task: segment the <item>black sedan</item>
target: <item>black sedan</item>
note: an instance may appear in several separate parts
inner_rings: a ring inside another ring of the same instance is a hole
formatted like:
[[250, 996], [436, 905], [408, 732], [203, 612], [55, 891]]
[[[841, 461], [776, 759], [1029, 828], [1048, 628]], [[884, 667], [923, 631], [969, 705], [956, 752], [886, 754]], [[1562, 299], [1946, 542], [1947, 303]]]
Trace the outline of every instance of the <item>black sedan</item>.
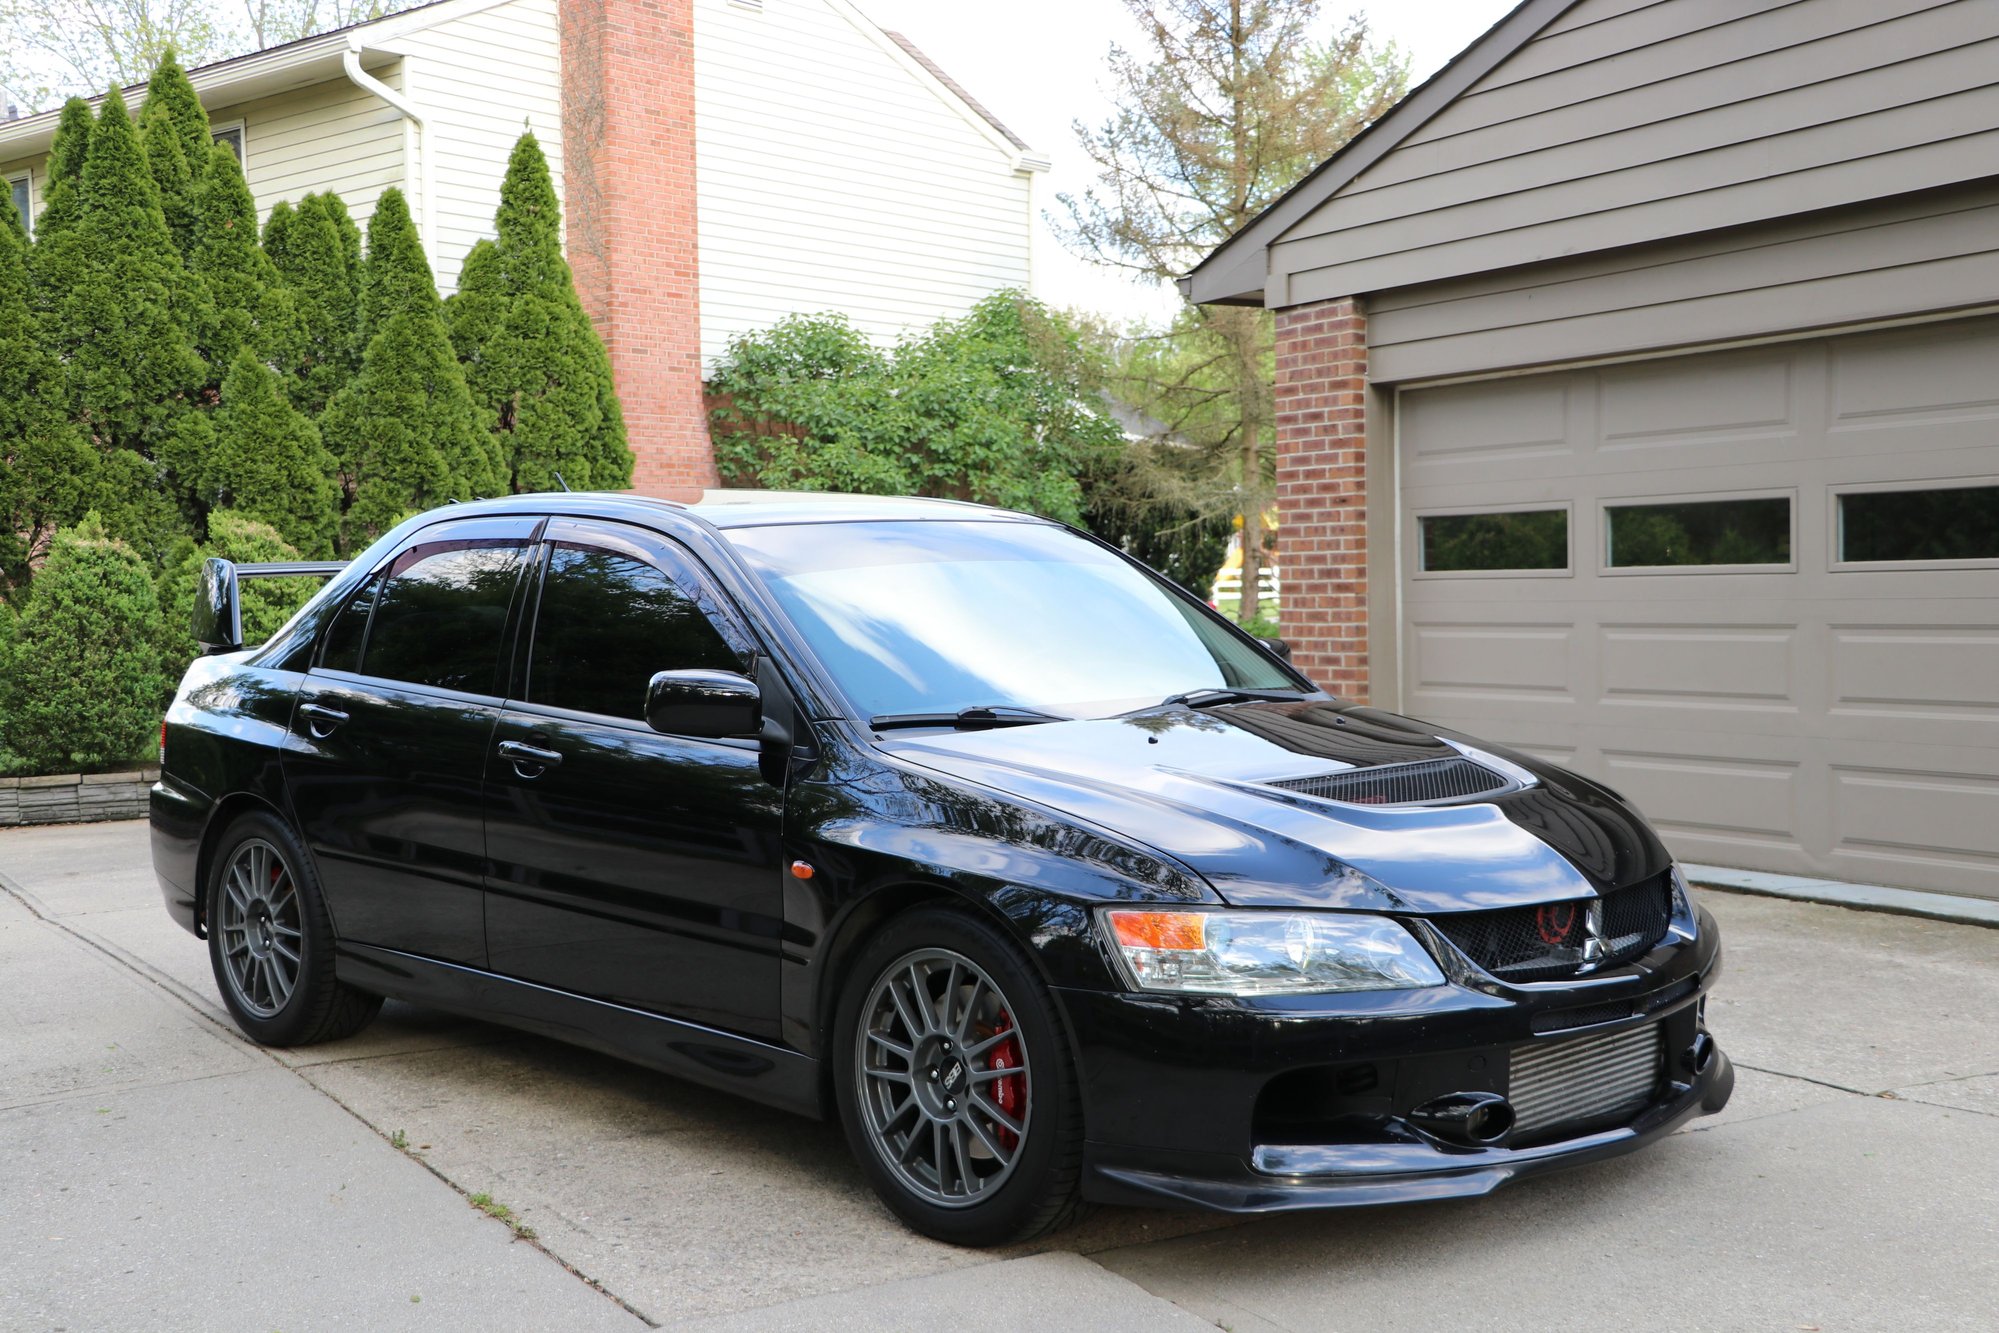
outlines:
[[354, 1034], [389, 996], [519, 1025], [842, 1125], [888, 1207], [921, 1232], [961, 1244], [1006, 1243], [1062, 1226], [1089, 1200], [1255, 1212], [1483, 1194], [1511, 1178], [1632, 1150], [1727, 1102], [1734, 1074], [1705, 1029], [1704, 998], [1721, 964], [1718, 935], [1650, 828], [1614, 791], [1524, 755], [1333, 698], [1187, 593], [1094, 539], [1042, 520], [953, 502], [714, 493], [693, 507], [620, 495], [534, 495], [446, 508], [410, 519], [345, 568], [266, 645], [241, 647], [236, 578], [270, 570], [208, 562], [196, 625], [205, 647], [167, 714], [152, 809], [154, 861], [170, 912], [208, 945], [222, 998], [254, 1040], [290, 1046]]

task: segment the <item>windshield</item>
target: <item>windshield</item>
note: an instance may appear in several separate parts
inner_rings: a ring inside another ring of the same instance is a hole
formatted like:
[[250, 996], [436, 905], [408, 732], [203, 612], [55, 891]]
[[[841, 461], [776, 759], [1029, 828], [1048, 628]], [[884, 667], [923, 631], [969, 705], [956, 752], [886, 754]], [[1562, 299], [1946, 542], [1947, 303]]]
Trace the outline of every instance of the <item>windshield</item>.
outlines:
[[1071, 717], [1106, 715], [1160, 702], [1169, 695], [1206, 688], [1296, 689], [1295, 681], [1214, 619], [1123, 558], [1062, 528], [1014, 521], [910, 521], [781, 525], [730, 530], [727, 536], [762, 577], [831, 675], [866, 718], [1008, 705]]

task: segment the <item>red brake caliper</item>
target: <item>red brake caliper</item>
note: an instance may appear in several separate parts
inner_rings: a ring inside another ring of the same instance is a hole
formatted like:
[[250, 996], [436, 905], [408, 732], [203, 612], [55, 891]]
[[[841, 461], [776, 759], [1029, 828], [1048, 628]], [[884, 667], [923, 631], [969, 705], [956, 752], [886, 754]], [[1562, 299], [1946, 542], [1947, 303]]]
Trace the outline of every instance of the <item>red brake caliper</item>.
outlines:
[[[1023, 1120], [1026, 1100], [1026, 1080], [1022, 1073], [994, 1080], [994, 1104], [1016, 1122]], [[1009, 1037], [994, 1048], [990, 1064], [992, 1070], [1018, 1069], [1024, 1064], [1016, 1038]], [[1017, 1145], [1018, 1136], [1003, 1125], [996, 1125], [1000, 1145], [1010, 1151]], [[1012, 1031], [1013, 1027], [1010, 1015], [1002, 1009], [995, 1030], [996, 1034]]]

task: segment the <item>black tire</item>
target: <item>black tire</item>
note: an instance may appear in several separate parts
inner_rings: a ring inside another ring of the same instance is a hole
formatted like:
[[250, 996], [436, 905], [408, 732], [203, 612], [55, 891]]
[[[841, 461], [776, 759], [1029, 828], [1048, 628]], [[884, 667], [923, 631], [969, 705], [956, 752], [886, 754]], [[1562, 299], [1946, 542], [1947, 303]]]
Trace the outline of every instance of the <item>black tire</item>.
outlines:
[[[851, 1150], [885, 1204], [912, 1229], [935, 1239], [963, 1246], [991, 1246], [1029, 1240], [1071, 1224], [1084, 1212], [1080, 1192], [1083, 1121], [1072, 1052], [1053, 998], [1031, 966], [997, 929], [966, 913], [925, 907], [891, 920], [857, 958], [837, 1007], [832, 1047], [836, 1099]], [[924, 985], [936, 1008], [912, 1020], [915, 987]], [[905, 1043], [898, 1036], [930, 1025], [937, 1029]], [[997, 1109], [1010, 1100], [1013, 1116]]]
[[340, 983], [334, 975], [334, 934], [312, 863], [288, 825], [266, 812], [243, 815], [225, 829], [210, 865], [205, 901], [211, 963], [224, 1004], [241, 1030], [259, 1044], [284, 1047], [309, 1045], [344, 1038], [362, 1030], [379, 1012], [383, 998]]

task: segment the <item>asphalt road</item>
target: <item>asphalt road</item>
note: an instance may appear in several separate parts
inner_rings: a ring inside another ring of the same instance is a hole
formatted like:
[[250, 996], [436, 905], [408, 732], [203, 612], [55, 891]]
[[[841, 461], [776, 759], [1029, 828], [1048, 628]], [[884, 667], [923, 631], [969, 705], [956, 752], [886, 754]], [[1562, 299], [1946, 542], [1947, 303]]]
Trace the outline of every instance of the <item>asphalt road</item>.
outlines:
[[[0, 831], [0, 1330], [633, 1329], [1172, 1329], [1292, 1330], [1461, 1329], [1990, 1330], [1999, 1316], [1999, 931], [1711, 892], [1730, 952], [1709, 1018], [1740, 1071], [1735, 1104], [1642, 1154], [1505, 1189], [1489, 1199], [1238, 1223], [1196, 1215], [1110, 1210], [1032, 1250], [958, 1251], [907, 1233], [873, 1201], [835, 1130], [554, 1043], [393, 1003], [362, 1037], [301, 1052], [266, 1052], [242, 1041], [221, 1011], [202, 944], [173, 926], [158, 903], [139, 823]], [[530, 1237], [472, 1205], [475, 1195], [507, 1208]]]

